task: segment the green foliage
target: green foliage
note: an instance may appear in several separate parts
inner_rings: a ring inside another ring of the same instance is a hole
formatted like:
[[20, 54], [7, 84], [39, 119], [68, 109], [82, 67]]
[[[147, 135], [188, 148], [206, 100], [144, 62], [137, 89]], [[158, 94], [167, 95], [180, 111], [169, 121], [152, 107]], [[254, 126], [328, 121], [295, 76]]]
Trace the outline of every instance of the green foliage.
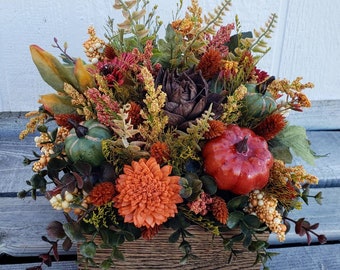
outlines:
[[154, 40], [162, 24], [162, 23], [156, 15], [157, 6], [156, 4], [148, 14], [147, 11], [147, 6], [150, 1], [142, 0], [137, 0], [129, 1], [117, 0], [113, 6], [115, 9], [120, 10], [124, 18], [123, 22], [117, 24], [118, 28], [118, 32], [114, 28], [113, 19], [109, 17], [107, 21], [105, 38], [106, 37], [112, 46], [119, 51], [130, 51], [134, 48], [137, 48], [142, 51], [147, 40], [149, 39]]
[[180, 66], [183, 60], [182, 51], [182, 47], [178, 45], [182, 43], [183, 38], [178, 32], [177, 34], [169, 23], [166, 29], [166, 33], [164, 39], [159, 39], [157, 43], [158, 47], [155, 50], [153, 56], [153, 61], [161, 63], [163, 68], [172, 68]]
[[277, 135], [275, 139], [270, 142], [270, 147], [273, 154], [275, 158], [280, 159], [286, 162], [291, 162], [291, 156], [292, 158], [291, 150], [298, 156], [308, 163], [314, 165], [315, 160], [316, 156], [315, 152], [312, 151], [310, 147], [310, 142], [307, 137], [306, 131], [304, 127], [298, 126], [287, 125], [285, 129]]

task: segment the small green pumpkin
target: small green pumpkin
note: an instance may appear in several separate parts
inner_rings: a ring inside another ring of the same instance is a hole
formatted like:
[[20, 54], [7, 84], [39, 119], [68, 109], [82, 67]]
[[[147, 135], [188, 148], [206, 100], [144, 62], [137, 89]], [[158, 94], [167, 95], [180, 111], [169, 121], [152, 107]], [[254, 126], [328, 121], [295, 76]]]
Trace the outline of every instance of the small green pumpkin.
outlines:
[[103, 139], [108, 139], [112, 137], [110, 130], [105, 126], [101, 124], [95, 120], [89, 120], [79, 124], [75, 124], [74, 128], [70, 132], [70, 134], [66, 137], [65, 142], [65, 150], [67, 155], [73, 162], [80, 161], [86, 162], [94, 166], [99, 166], [105, 159], [102, 152], [102, 148], [101, 143]]
[[248, 84], [244, 85], [247, 87], [248, 92], [245, 97], [245, 109], [244, 114], [250, 118], [254, 118], [263, 119], [277, 108], [277, 105], [274, 98], [273, 97], [268, 91], [264, 91], [264, 93], [261, 93], [256, 90], [256, 85], [254, 84]]

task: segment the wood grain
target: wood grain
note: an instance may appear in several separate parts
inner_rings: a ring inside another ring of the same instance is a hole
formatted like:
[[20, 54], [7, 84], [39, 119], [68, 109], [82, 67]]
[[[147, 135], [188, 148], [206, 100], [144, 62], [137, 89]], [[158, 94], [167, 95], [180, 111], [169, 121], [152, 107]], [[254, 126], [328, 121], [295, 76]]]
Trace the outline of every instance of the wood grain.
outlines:
[[[250, 269], [255, 270], [260, 268], [260, 265], [253, 265], [256, 258], [256, 254], [245, 250], [241, 243], [234, 244], [234, 249], [240, 253], [228, 264], [228, 259], [231, 252], [223, 250], [222, 240], [218, 237], [213, 240], [211, 234], [203, 230], [197, 226], [192, 226], [187, 230], [194, 235], [186, 240], [192, 245], [192, 253], [198, 257], [198, 259], [191, 259], [184, 265], [180, 265], [180, 260], [183, 254], [178, 247], [179, 243], [168, 243], [168, 238], [173, 231], [169, 229], [162, 229], [151, 241], [146, 241], [142, 239], [132, 242], [126, 242], [118, 248], [123, 252], [126, 261], [115, 261], [115, 269], [119, 270], [148, 269], [181, 269], [185, 270], [202, 269], [206, 270], [223, 269], [237, 270], [238, 269]], [[104, 249], [98, 248], [95, 260], [98, 264], [109, 257], [113, 249]], [[226, 232], [224, 237], [230, 237], [241, 232], [237, 229], [236, 231]], [[97, 267], [88, 267], [87, 269], [83, 263], [79, 265], [79, 270], [93, 270]], [[258, 239], [265, 240], [269, 237], [267, 234], [257, 235]], [[102, 242], [98, 237], [94, 241], [98, 246]]]
[[340, 269], [340, 244], [335, 244], [333, 245], [327, 245], [311, 246], [284, 248], [270, 249], [270, 251], [279, 253], [278, 255], [273, 257], [272, 260], [268, 261], [267, 266], [272, 270], [314, 270], [335, 270]]

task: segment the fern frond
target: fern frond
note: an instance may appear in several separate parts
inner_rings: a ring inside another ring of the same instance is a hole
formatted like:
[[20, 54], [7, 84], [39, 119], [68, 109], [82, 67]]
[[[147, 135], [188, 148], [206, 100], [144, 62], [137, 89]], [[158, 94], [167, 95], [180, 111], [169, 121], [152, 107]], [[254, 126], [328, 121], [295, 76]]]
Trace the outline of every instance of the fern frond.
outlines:
[[253, 31], [254, 36], [256, 39], [249, 48], [249, 50], [262, 54], [262, 56], [267, 53], [270, 49], [267, 44], [267, 42], [263, 39], [269, 39], [271, 38], [271, 34], [276, 26], [277, 20], [277, 14], [273, 13], [269, 18], [265, 24], [265, 27], [260, 27], [259, 31], [258, 29]]
[[194, 38], [191, 41], [186, 48], [184, 52], [184, 54], [188, 51], [195, 42], [202, 34], [206, 32], [215, 33], [214, 28], [216, 26], [221, 26], [223, 21], [222, 19], [225, 14], [225, 12], [229, 10], [229, 8], [231, 5], [231, 0], [223, 0], [221, 4], [217, 6], [218, 7], [214, 9], [214, 13], [208, 13], [208, 17], [204, 17], [209, 19], [206, 22], [206, 26], [201, 28], [196, 34]]

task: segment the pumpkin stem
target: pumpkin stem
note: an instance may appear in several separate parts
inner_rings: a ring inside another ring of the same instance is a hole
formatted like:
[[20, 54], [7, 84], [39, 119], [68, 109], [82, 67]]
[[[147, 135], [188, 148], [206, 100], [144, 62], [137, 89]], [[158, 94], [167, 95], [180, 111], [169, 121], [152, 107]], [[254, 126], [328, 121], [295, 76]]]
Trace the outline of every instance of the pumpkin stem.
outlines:
[[235, 144], [236, 149], [238, 153], [240, 153], [244, 154], [248, 151], [248, 147], [247, 143], [248, 139], [248, 136], [245, 136], [241, 141]]
[[69, 117], [68, 122], [74, 127], [75, 131], [75, 132], [78, 138], [84, 137], [88, 132], [88, 128], [82, 125], [81, 125], [77, 122], [70, 118]]

